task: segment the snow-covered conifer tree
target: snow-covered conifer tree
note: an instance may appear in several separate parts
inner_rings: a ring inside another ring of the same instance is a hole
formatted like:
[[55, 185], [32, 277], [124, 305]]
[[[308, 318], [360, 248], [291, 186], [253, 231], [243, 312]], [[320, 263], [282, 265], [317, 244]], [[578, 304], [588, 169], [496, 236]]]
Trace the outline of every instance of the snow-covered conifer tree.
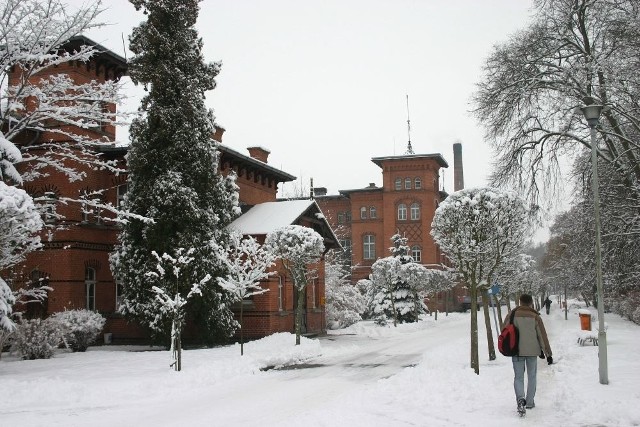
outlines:
[[[185, 283], [193, 283], [209, 273], [213, 278], [225, 273], [225, 268], [211, 242], [224, 246], [229, 236], [224, 227], [239, 213], [237, 189], [233, 176], [223, 177], [218, 170], [218, 150], [211, 136], [214, 132], [214, 115], [204, 106], [205, 92], [215, 88], [215, 77], [220, 69], [220, 63], [205, 63], [202, 54], [202, 41], [194, 27], [198, 16], [198, 0], [130, 0], [136, 9], [144, 11], [147, 20], [134, 29], [130, 39], [130, 48], [136, 56], [130, 61], [130, 75], [134, 83], [143, 85], [148, 92], [139, 106], [141, 117], [133, 121], [130, 130], [131, 144], [127, 159], [129, 170], [129, 188], [124, 203], [129, 212], [154, 219], [153, 223], [131, 220], [124, 226], [118, 250], [111, 259], [115, 275], [124, 280], [122, 313], [147, 325], [154, 322], [157, 314], [154, 303], [153, 281], [143, 273], [151, 271], [156, 262], [151, 252], [174, 253], [177, 248], [191, 248], [195, 250]], [[213, 280], [201, 287], [202, 297], [190, 300], [185, 307], [187, 314], [197, 327], [201, 338], [210, 342], [231, 336], [237, 326], [229, 307], [232, 296]], [[189, 288], [180, 289], [180, 295], [187, 295]]]
[[221, 251], [220, 258], [227, 268], [227, 274], [217, 278], [219, 284], [234, 296], [235, 300], [240, 302], [240, 333], [241, 355], [243, 355], [244, 334], [243, 329], [243, 300], [254, 295], [258, 295], [268, 291], [268, 288], [263, 288], [260, 282], [275, 273], [269, 269], [274, 263], [276, 257], [268, 246], [261, 245], [252, 237], [243, 238], [242, 233], [232, 231], [228, 248], [217, 248]]
[[316, 270], [308, 268], [310, 264], [315, 264], [321, 259], [324, 249], [323, 238], [317, 232], [310, 228], [297, 225], [289, 225], [276, 230], [268, 234], [265, 243], [281, 261], [285, 269], [291, 277], [298, 294], [296, 310], [295, 328], [296, 332], [296, 345], [300, 345], [300, 338], [302, 330], [302, 317], [305, 306], [306, 289], [309, 282], [316, 274]]
[[397, 321], [401, 323], [411, 323], [419, 321], [419, 315], [425, 312], [426, 308], [418, 294], [418, 283], [414, 282], [410, 283], [402, 272], [411, 272], [411, 268], [407, 269], [405, 266], [414, 262], [410, 254], [410, 249], [407, 245], [408, 239], [398, 234], [394, 234], [391, 238], [393, 245], [390, 249], [393, 257], [397, 258], [401, 265], [396, 284], [394, 286], [394, 303], [397, 314]]

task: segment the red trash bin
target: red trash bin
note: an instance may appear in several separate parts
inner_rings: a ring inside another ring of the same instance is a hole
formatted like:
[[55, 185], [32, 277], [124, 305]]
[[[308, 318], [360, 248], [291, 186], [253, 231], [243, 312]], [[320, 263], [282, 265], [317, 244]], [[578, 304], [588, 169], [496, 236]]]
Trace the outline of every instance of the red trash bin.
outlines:
[[591, 325], [591, 314], [589, 313], [579, 313], [581, 328], [581, 330], [591, 331], [592, 330]]

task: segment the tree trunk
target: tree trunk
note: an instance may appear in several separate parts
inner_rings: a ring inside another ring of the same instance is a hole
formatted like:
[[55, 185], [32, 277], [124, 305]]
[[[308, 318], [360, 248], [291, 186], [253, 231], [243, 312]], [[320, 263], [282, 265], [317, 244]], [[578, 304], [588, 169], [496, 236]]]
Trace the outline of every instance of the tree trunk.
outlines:
[[300, 345], [302, 319], [304, 304], [305, 294], [304, 289], [298, 289], [298, 298], [296, 310], [295, 326], [296, 338], [296, 345]]
[[243, 303], [243, 299], [241, 299], [240, 304], [240, 336], [241, 352], [241, 356], [243, 356], [243, 346], [244, 342], [243, 337], [243, 308], [244, 304]]
[[484, 313], [485, 324], [487, 339], [489, 358], [489, 360], [496, 360], [496, 355], [491, 324], [489, 309], [489, 305], [488, 303], [490, 296], [487, 295], [486, 291], [482, 291], [482, 295], [483, 315]]
[[502, 329], [504, 326], [501, 309], [501, 304], [499, 299], [497, 295], [493, 295], [494, 301], [495, 306], [497, 307], [498, 319], [500, 329]]
[[391, 303], [392, 307], [393, 321], [394, 327], [397, 327], [397, 315], [395, 305], [395, 291], [392, 291], [390, 294]]
[[478, 329], [477, 306], [477, 285], [471, 284], [470, 288], [471, 292], [471, 325], [470, 329], [471, 337], [471, 367], [478, 376], [479, 374], [479, 368], [478, 345]]

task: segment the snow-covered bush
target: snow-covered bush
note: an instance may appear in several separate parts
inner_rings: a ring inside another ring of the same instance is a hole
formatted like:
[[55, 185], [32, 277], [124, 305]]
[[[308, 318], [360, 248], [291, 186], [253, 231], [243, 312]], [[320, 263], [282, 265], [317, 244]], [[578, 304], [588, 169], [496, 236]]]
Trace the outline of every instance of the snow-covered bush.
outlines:
[[55, 348], [59, 345], [62, 339], [62, 335], [59, 325], [55, 322], [49, 319], [43, 320], [37, 318], [32, 320], [23, 320], [16, 328], [14, 337], [15, 341], [14, 346], [21, 354], [23, 359], [27, 360], [42, 359], [47, 359], [53, 356]]
[[365, 298], [358, 290], [357, 288], [349, 283], [345, 283], [326, 281], [326, 308], [327, 326], [331, 329], [338, 329], [347, 327], [361, 320], [361, 316], [366, 309]]
[[77, 310], [70, 310], [56, 313], [51, 316], [50, 320], [59, 326], [65, 346], [73, 351], [83, 352], [94, 342], [104, 326], [106, 319], [99, 313], [93, 311], [82, 309]]

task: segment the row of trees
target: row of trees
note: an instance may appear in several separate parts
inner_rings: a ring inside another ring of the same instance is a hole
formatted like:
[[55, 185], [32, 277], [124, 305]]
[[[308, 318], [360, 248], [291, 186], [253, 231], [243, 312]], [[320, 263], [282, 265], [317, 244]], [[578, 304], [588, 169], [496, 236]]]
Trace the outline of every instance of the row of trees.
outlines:
[[[637, 310], [640, 291], [640, 261], [636, 249], [640, 244], [640, 91], [640, 76], [637, 71], [640, 64], [640, 7], [636, 0], [555, 0], [536, 1], [532, 23], [504, 42], [497, 45], [486, 60], [483, 77], [474, 96], [475, 113], [487, 132], [487, 139], [498, 155], [492, 180], [495, 185], [515, 185], [536, 205], [543, 195], [557, 194], [569, 182], [573, 196], [570, 209], [557, 217], [552, 227], [547, 256], [543, 263], [543, 280], [560, 285], [560, 289], [583, 294], [587, 301], [593, 298], [595, 286], [595, 246], [589, 128], [578, 108], [588, 102], [606, 106], [596, 129], [602, 235], [602, 261], [605, 302], [630, 318], [635, 310], [627, 303], [635, 299]], [[567, 181], [560, 166], [567, 161], [573, 164]]]

